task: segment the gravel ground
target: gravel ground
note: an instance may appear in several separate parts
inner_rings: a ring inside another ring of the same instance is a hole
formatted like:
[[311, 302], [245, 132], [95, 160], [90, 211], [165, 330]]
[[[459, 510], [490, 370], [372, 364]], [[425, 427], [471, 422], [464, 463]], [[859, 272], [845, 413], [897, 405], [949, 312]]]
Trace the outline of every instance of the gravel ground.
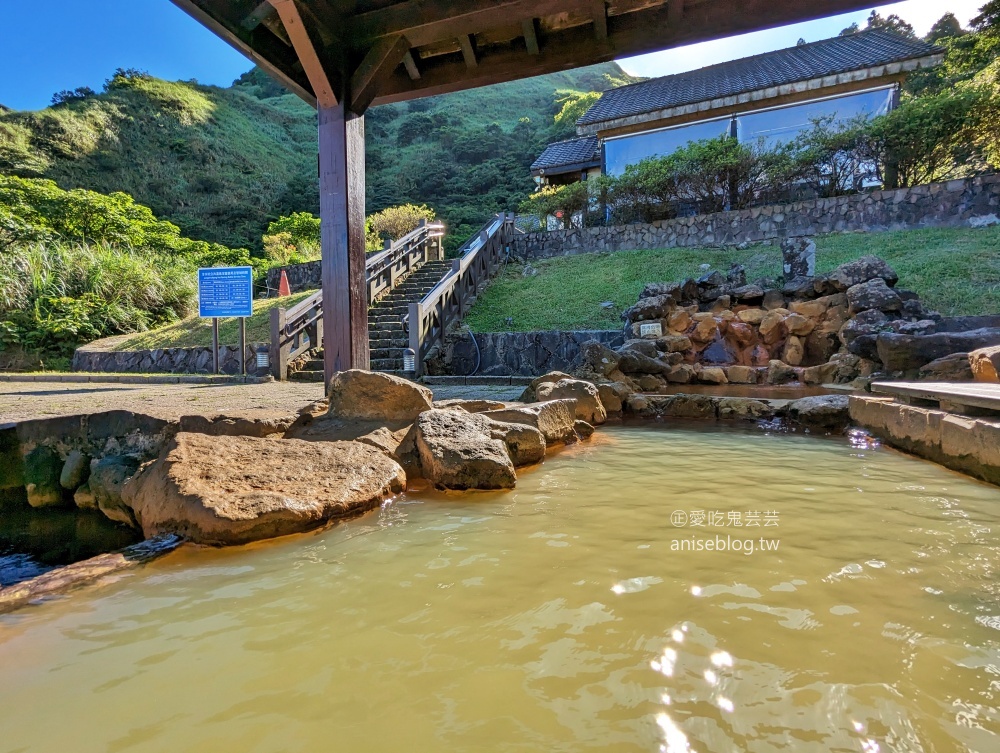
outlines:
[[[26, 382], [0, 382], [0, 424], [55, 416], [84, 414], [120, 409], [133, 411], [167, 419], [193, 414], [212, 415], [224, 414], [251, 417], [285, 416], [294, 413], [306, 404], [323, 399], [322, 385], [317, 383], [272, 382], [259, 384], [166, 384], [148, 385], [126, 384]], [[486, 398], [500, 400], [516, 400], [523, 390], [521, 386], [438, 386], [433, 387], [435, 399], [466, 398]]]

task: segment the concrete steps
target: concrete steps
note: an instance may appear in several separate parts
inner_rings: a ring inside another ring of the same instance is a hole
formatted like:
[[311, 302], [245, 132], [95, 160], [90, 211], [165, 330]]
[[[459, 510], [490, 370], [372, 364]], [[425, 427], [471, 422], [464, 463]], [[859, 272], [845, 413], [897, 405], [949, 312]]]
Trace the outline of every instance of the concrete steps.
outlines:
[[[432, 289], [451, 268], [451, 261], [427, 262], [369, 309], [369, 341], [371, 369], [406, 377], [403, 371], [403, 351], [409, 346], [408, 335], [402, 320], [407, 316], [410, 303], [417, 302]], [[289, 380], [304, 382], [323, 382], [322, 351], [314, 351], [311, 358], [297, 371], [289, 375]]]

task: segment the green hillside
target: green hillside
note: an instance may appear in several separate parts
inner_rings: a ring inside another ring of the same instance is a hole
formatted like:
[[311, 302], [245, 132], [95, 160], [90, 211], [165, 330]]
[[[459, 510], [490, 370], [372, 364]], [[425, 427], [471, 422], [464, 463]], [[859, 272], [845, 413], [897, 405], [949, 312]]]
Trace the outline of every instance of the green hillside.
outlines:
[[[184, 235], [237, 247], [257, 248], [268, 222], [292, 211], [317, 211], [315, 115], [310, 108], [255, 69], [228, 88], [159, 80], [136, 71], [117, 71], [100, 94], [80, 89], [56, 105], [37, 112], [0, 111], [0, 173], [53, 179], [62, 188], [85, 188], [105, 193], [125, 191], [160, 217], [176, 223]], [[428, 203], [451, 227], [453, 239], [478, 227], [492, 213], [514, 207], [532, 187], [527, 167], [547, 141], [559, 135], [552, 124], [558, 90], [597, 91], [630, 79], [614, 63], [375, 109], [367, 117], [368, 212], [404, 202]]]

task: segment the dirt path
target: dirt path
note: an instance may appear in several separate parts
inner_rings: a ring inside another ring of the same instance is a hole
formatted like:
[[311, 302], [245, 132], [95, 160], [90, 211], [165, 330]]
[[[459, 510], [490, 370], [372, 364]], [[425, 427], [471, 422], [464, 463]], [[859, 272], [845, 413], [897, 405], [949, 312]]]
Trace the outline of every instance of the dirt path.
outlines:
[[[0, 424], [63, 415], [74, 415], [120, 409], [133, 411], [167, 419], [194, 414], [211, 415], [224, 414], [251, 417], [285, 416], [294, 413], [306, 404], [323, 399], [322, 385], [317, 383], [272, 382], [259, 384], [170, 384], [144, 385], [128, 384], [26, 382], [0, 382]], [[524, 387], [464, 386], [434, 386], [435, 399], [464, 398], [486, 398], [502, 400], [515, 400]]]

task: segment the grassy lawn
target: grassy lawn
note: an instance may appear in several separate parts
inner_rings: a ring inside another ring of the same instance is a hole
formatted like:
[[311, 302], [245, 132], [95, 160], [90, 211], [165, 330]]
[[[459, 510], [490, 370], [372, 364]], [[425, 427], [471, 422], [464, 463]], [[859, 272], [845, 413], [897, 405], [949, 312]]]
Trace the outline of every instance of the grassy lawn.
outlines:
[[[121, 350], [138, 350], [175, 347], [188, 347], [211, 346], [212, 340], [211, 319], [201, 319], [195, 315], [168, 326], [138, 334], [121, 344]], [[254, 314], [247, 322], [247, 342], [270, 342], [270, 310], [279, 305], [288, 308], [307, 297], [314, 291], [306, 291], [289, 297], [259, 300], [254, 302]], [[220, 323], [220, 344], [238, 345], [238, 319], [222, 319]]]
[[[724, 272], [734, 261], [746, 266], [748, 280], [779, 277], [782, 268], [778, 246], [757, 246], [744, 249], [669, 249], [577, 255], [533, 262], [537, 276], [522, 277], [522, 266], [511, 265], [479, 299], [465, 321], [473, 331], [527, 331], [557, 329], [616, 329], [621, 326], [620, 312], [633, 304], [647, 282], [676, 280], [704, 274], [698, 267], [704, 263]], [[889, 262], [900, 276], [899, 287], [915, 290], [927, 306], [946, 315], [970, 315], [1000, 313], [1000, 227], [981, 229], [930, 229], [883, 233], [830, 235], [817, 238], [817, 270], [822, 273], [864, 255], [877, 255]], [[606, 300], [616, 304], [612, 311], [600, 307]]]

